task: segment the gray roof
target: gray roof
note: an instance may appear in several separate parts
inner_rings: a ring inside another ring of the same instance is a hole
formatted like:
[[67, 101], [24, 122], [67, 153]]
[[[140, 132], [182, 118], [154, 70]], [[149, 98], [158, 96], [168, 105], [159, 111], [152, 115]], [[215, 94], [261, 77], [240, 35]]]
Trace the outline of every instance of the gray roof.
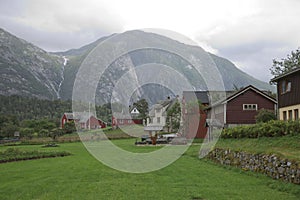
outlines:
[[67, 117], [66, 118], [70, 120], [76, 119], [78, 118], [74, 118], [74, 114], [72, 113], [65, 113], [63, 114]]
[[[210, 100], [209, 102], [209, 92], [207, 91], [183, 91], [183, 97], [187, 103], [188, 102], [189, 102], [193, 101], [198, 100], [203, 104], [209, 104]], [[196, 98], [198, 99], [195, 99]]]
[[132, 119], [132, 116], [128, 113], [126, 113], [114, 112], [113, 115], [114, 118], [119, 119]]
[[[175, 103], [177, 99], [176, 98], [174, 99], [170, 99], [159, 101], [158, 103], [154, 104], [149, 113], [149, 116], [153, 116], [151, 117], [155, 116], [155, 109], [161, 109], [166, 107], [165, 111], [166, 110], [167, 110]], [[163, 114], [165, 114], [164, 112]]]

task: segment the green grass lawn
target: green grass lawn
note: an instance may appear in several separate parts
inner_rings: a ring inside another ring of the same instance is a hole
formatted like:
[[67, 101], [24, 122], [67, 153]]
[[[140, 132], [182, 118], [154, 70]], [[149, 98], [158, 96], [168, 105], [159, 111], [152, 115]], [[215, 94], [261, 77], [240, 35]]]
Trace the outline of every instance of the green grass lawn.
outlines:
[[283, 158], [286, 158], [298, 161], [300, 162], [300, 135], [293, 136], [289, 135], [281, 137], [271, 137], [265, 138], [267, 137], [248, 139], [250, 138], [232, 139], [220, 139], [216, 145], [216, 147], [225, 148], [229, 148], [233, 150], [241, 150], [246, 151], [252, 153], [264, 153], [273, 154], [273, 153]]
[[[56, 148], [59, 151], [67, 151], [73, 154], [71, 156], [63, 157], [24, 161], [10, 163], [0, 164], [0, 199], [108, 199], [209, 199], [270, 199], [274, 200], [279, 199], [300, 199], [300, 187], [296, 185], [286, 183], [269, 178], [262, 175], [244, 171], [231, 167], [223, 167], [206, 160], [199, 160], [197, 156], [200, 146], [198, 145], [192, 145], [188, 151], [178, 160], [166, 168], [146, 174], [132, 174], [120, 172], [110, 168], [104, 165], [95, 159], [89, 154], [81, 143], [65, 143]], [[114, 140], [114, 143], [127, 150], [134, 152], [142, 152], [153, 151], [156, 147], [137, 147], [133, 144], [136, 139], [127, 139], [125, 140]], [[29, 146], [18, 146], [15, 148], [28, 149], [40, 149], [42, 145], [33, 145]], [[0, 151], [10, 147], [1, 146]]]

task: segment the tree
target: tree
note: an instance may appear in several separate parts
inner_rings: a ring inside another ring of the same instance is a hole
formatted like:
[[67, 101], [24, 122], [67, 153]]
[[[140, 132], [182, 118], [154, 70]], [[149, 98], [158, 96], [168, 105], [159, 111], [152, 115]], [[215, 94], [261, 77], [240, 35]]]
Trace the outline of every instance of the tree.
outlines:
[[280, 61], [273, 59], [273, 65], [270, 69], [272, 75], [275, 77], [287, 72], [296, 68], [299, 68], [300, 66], [300, 48], [299, 48], [294, 51], [292, 51], [290, 55], [289, 53], [286, 58], [281, 59]]
[[259, 110], [258, 114], [255, 116], [257, 124], [258, 123], [264, 123], [272, 120], [276, 120], [276, 116], [275, 116], [274, 112], [266, 109], [262, 109], [260, 110]]
[[98, 118], [108, 123], [108, 125], [111, 125], [112, 115], [111, 104], [109, 103], [105, 103], [107, 104], [104, 104], [100, 106], [96, 106], [96, 113]]
[[167, 114], [166, 125], [168, 128], [169, 132], [174, 132], [178, 131], [180, 127], [181, 115], [181, 108], [180, 104], [177, 99], [177, 101], [167, 110]]
[[15, 124], [11, 122], [7, 122], [3, 124], [2, 130], [4, 134], [4, 136], [9, 138], [10, 137], [14, 137], [14, 133], [18, 130], [18, 126]]
[[63, 130], [59, 128], [55, 128], [50, 131], [48, 136], [52, 138], [54, 142], [55, 140], [56, 142], [57, 137], [63, 135]]
[[33, 135], [34, 135], [35, 131], [33, 128], [25, 127], [26, 128], [22, 128], [20, 129], [21, 137], [28, 137], [26, 138], [32, 139]]
[[19, 121], [17, 120], [16, 116], [10, 115], [0, 115], [0, 138], [9, 137], [13, 137], [15, 132], [18, 130]]
[[147, 99], [142, 99], [138, 101], [134, 103], [133, 102], [133, 106], [137, 108], [137, 109], [140, 113], [138, 117], [138, 118], [142, 119], [146, 119], [148, 115], [148, 111], [149, 107], [148, 109], [149, 106], [147, 101], [145, 100]]
[[68, 121], [70, 122], [66, 122], [64, 125], [63, 132], [66, 134], [70, 134], [76, 132], [76, 127], [74, 121]]

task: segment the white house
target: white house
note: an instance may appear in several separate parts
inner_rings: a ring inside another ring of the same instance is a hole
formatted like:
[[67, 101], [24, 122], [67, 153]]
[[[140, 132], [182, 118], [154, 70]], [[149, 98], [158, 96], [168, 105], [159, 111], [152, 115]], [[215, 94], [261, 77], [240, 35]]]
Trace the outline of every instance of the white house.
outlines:
[[163, 130], [166, 124], [167, 114], [167, 110], [175, 103], [177, 99], [172, 99], [168, 98], [167, 100], [161, 101], [154, 105], [153, 106], [149, 113], [149, 118], [147, 118], [147, 126], [144, 127], [144, 130], [149, 132], [151, 135], [154, 131], [155, 134], [158, 130], [159, 131]]
[[130, 108], [130, 111], [129, 109], [131, 117], [135, 119], [136, 118], [138, 118], [140, 114], [139, 110], [135, 107], [131, 107], [133, 108]]

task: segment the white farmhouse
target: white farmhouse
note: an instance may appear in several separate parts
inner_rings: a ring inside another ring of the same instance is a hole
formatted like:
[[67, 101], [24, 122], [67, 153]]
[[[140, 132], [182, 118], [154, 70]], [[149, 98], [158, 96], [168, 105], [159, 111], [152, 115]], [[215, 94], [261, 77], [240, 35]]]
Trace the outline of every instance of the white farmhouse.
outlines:
[[144, 127], [144, 130], [148, 132], [151, 136], [153, 133], [156, 134], [156, 132], [161, 131], [163, 130], [166, 124], [167, 114], [168, 109], [175, 103], [177, 99], [172, 99], [168, 98], [167, 100], [161, 101], [154, 105], [153, 106], [149, 113], [149, 118], [147, 118], [147, 126]]

